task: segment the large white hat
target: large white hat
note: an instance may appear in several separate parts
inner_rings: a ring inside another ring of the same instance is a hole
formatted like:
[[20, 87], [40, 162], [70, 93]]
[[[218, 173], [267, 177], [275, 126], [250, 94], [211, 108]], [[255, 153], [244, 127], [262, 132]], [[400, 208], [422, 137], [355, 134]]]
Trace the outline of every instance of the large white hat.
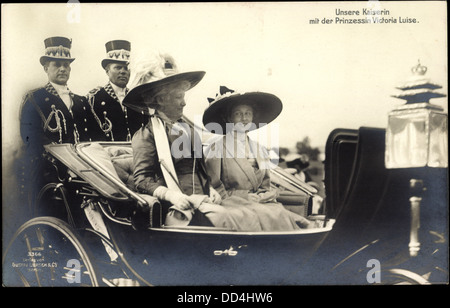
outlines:
[[173, 57], [167, 54], [160, 54], [155, 57], [150, 57], [144, 60], [138, 61], [131, 71], [134, 72], [134, 77], [130, 84], [131, 89], [125, 97], [122, 103], [126, 106], [141, 112], [142, 111], [147, 114], [149, 113], [149, 108], [153, 108], [148, 103], [144, 101], [144, 93], [146, 97], [157, 94], [161, 88], [182, 81], [188, 81], [189, 85], [188, 90], [197, 85], [205, 75], [205, 71], [179, 72]]

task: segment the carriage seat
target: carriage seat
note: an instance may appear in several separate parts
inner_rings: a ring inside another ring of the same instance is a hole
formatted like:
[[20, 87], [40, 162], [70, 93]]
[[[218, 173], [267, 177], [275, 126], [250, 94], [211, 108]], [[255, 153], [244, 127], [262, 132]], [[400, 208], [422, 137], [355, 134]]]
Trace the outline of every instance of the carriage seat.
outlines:
[[132, 150], [130, 147], [118, 146], [110, 146], [106, 148], [106, 150], [111, 158], [111, 161], [120, 180], [125, 183], [125, 185], [131, 189], [131, 190], [135, 191], [135, 187], [133, 173], [134, 172], [133, 167], [133, 159]]
[[[91, 143], [89, 146], [83, 149], [84, 152], [89, 153], [89, 156], [115, 177], [120, 179], [129, 189], [136, 192], [134, 181], [133, 156], [132, 149], [130, 146], [122, 145], [107, 145], [103, 146], [97, 143]], [[303, 192], [299, 191], [294, 192], [284, 188], [279, 189], [287, 184], [276, 175], [272, 175], [271, 178], [275, 187], [274, 188], [279, 190], [279, 196], [277, 197], [277, 201], [283, 204], [288, 209], [301, 215], [306, 216], [311, 214], [313, 206], [313, 198], [312, 198]]]
[[115, 145], [111, 145], [103, 146], [98, 143], [92, 143], [87, 146], [82, 148], [83, 153], [87, 154], [94, 162], [111, 175], [119, 179], [131, 190], [135, 191], [133, 176], [133, 159], [131, 147]]
[[[126, 187], [136, 193], [150, 205], [150, 226], [158, 227], [162, 225], [162, 212], [161, 205], [156, 197], [138, 193], [135, 189], [133, 177], [133, 159], [131, 147], [116, 145], [106, 145], [104, 146], [98, 143], [91, 143], [81, 148], [82, 152], [88, 156], [102, 172], [107, 173], [111, 176], [122, 181]], [[140, 224], [144, 221], [141, 225], [146, 225], [149, 215], [142, 215], [137, 212], [137, 214], [128, 207], [118, 206], [120, 207], [115, 207], [115, 212], [112, 216], [126, 217], [131, 218], [132, 224], [135, 222]]]

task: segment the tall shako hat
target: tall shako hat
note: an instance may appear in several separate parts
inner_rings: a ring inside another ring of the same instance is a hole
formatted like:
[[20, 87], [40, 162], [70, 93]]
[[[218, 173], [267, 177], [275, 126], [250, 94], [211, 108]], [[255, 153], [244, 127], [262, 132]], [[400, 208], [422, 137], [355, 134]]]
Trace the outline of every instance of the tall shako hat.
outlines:
[[44, 56], [41, 56], [40, 61], [41, 65], [44, 65], [48, 61], [63, 60], [67, 60], [71, 62], [75, 60], [75, 58], [71, 58], [70, 52], [72, 40], [68, 38], [64, 37], [57, 36], [55, 37], [50, 37], [44, 40], [45, 50]]
[[130, 61], [131, 42], [124, 40], [114, 40], [108, 42], [105, 44], [106, 50], [106, 57], [102, 60], [101, 64], [104, 70], [109, 63], [122, 63], [126, 64]]
[[222, 128], [223, 135], [227, 132], [228, 117], [233, 107], [242, 104], [250, 105], [254, 110], [254, 117], [253, 121], [255, 125], [251, 129], [256, 129], [264, 126], [274, 120], [282, 112], [282, 102], [278, 97], [272, 94], [263, 92], [252, 92], [238, 93], [224, 86], [220, 86], [220, 94], [216, 94], [216, 98], [207, 98], [209, 102], [209, 105], [206, 109], [203, 116], [203, 123], [205, 126], [209, 123], [218, 123]]
[[[172, 85], [184, 81], [190, 82], [186, 91], [191, 89], [199, 83], [205, 75], [205, 71], [199, 71], [179, 72], [178, 68], [173, 57], [167, 54], [160, 54], [156, 55], [150, 56], [137, 62], [133, 69], [134, 77], [129, 85], [131, 89], [125, 97], [122, 104], [145, 114], [150, 114], [149, 108], [155, 108], [149, 104], [148, 98], [156, 95], [163, 87]], [[147, 101], [143, 99], [146, 97]]]

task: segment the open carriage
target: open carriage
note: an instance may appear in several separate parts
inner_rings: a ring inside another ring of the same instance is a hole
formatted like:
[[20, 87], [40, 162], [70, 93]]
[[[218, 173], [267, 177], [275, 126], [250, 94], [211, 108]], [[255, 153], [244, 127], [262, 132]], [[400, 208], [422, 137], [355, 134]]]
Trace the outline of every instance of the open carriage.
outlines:
[[[331, 229], [333, 222], [320, 215], [312, 217], [321, 221], [318, 228], [287, 232], [242, 232], [212, 227], [198, 226], [172, 227], [166, 226], [164, 221], [170, 204], [165, 204], [150, 196], [134, 192], [131, 144], [126, 142], [95, 142], [90, 143], [47, 145], [45, 154], [55, 173], [54, 180], [43, 187], [34, 201], [30, 210], [35, 217], [25, 223], [18, 229], [6, 251], [3, 262], [8, 271], [3, 279], [6, 285], [92, 285], [126, 284], [141, 285], [206, 284], [247, 284], [263, 282], [272, 283], [283, 278], [280, 270], [274, 271], [270, 263], [289, 264], [293, 247], [301, 254], [295, 253], [294, 263], [303, 262]], [[276, 185], [283, 185], [291, 190], [285, 194], [290, 208], [307, 215], [311, 210], [311, 202], [308, 207], [295, 202], [295, 178], [278, 170]], [[253, 276], [248, 275], [248, 268], [254, 266], [258, 269]], [[286, 267], [285, 274], [289, 273], [291, 267]], [[71, 268], [74, 263], [79, 273]]]
[[[3, 252], [3, 283], [7, 286], [25, 285], [30, 286], [167, 285], [255, 285], [342, 284], [367, 283], [367, 260], [372, 259], [380, 260], [386, 273], [387, 282], [428, 282], [427, 278], [439, 281], [449, 276], [444, 267], [448, 256], [442, 246], [446, 244], [446, 195], [442, 197], [440, 181], [447, 171], [423, 175], [421, 170], [413, 170], [428, 179], [442, 177], [428, 186], [427, 194], [438, 194], [439, 198], [426, 198], [430, 208], [423, 220], [422, 229], [426, 229], [421, 257], [411, 258], [408, 254], [409, 225], [408, 182], [412, 174], [384, 169], [384, 129], [362, 128], [358, 130], [337, 129], [331, 133], [326, 146], [325, 177], [326, 200], [322, 212], [313, 214], [310, 204], [306, 206], [295, 203], [296, 192], [305, 187], [278, 167], [273, 173], [273, 184], [287, 192], [285, 205], [291, 210], [320, 221], [317, 228], [285, 232], [243, 232], [203, 226], [169, 227], [163, 223], [168, 206], [149, 196], [140, 195], [133, 190], [130, 162], [131, 152], [130, 143], [116, 142], [66, 144], [46, 146], [46, 155], [55, 172], [55, 180], [42, 188], [30, 211], [34, 217], [20, 226]], [[424, 278], [431, 267], [434, 274]]]

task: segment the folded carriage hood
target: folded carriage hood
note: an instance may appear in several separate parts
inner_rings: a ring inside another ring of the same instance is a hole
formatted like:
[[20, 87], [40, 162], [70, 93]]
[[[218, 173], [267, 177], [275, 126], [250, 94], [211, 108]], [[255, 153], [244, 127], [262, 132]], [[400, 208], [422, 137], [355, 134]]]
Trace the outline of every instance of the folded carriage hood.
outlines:
[[76, 145], [70, 144], [50, 144], [44, 146], [45, 150], [68, 168], [72, 172], [90, 185], [101, 194], [105, 197], [117, 200], [129, 200], [127, 194], [122, 191], [120, 186], [116, 184], [113, 180], [91, 166], [86, 160], [81, 157], [77, 151]]

